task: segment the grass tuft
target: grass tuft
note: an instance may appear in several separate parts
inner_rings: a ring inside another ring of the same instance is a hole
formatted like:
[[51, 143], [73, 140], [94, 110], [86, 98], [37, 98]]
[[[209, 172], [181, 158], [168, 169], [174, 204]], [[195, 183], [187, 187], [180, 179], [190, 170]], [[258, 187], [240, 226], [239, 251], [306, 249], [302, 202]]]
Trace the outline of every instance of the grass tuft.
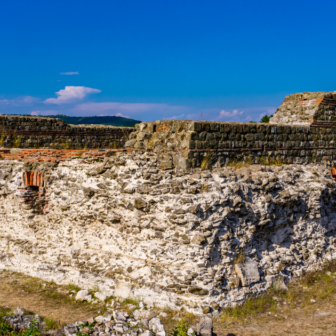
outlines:
[[210, 168], [212, 163], [214, 159], [214, 154], [212, 152], [208, 152], [203, 158], [203, 159], [201, 163], [201, 169], [203, 170], [208, 169]]

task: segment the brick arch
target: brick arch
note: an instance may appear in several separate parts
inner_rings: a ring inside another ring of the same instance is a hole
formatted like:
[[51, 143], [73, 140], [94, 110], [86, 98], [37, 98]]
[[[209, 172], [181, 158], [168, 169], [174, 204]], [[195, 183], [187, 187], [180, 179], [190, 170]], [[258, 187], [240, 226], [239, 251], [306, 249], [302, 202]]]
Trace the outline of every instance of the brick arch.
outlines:
[[33, 187], [31, 186], [40, 187], [44, 187], [44, 174], [39, 172], [24, 172], [23, 174], [23, 178], [24, 186], [27, 187]]
[[42, 212], [45, 213], [49, 212], [49, 205], [48, 201], [46, 197], [45, 182], [45, 177], [43, 173], [37, 172], [23, 172], [23, 187], [19, 188], [20, 192], [19, 195], [21, 203], [23, 203], [34, 209], [38, 212]]

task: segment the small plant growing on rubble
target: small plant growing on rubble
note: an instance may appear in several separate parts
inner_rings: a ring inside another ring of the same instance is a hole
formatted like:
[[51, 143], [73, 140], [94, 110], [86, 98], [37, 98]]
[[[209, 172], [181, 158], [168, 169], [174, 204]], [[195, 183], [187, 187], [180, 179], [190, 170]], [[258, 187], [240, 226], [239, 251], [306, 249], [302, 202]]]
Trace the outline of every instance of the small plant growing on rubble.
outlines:
[[19, 148], [21, 143], [21, 138], [23, 137], [19, 136], [18, 137], [14, 135], [12, 139], [12, 147], [17, 148]]
[[235, 264], [239, 264], [245, 262], [246, 260], [246, 255], [244, 251], [243, 250], [239, 251], [239, 252], [235, 261], [234, 262]]
[[204, 156], [201, 164], [201, 168], [202, 170], [209, 169], [214, 159], [214, 156], [212, 152], [207, 153], [205, 156]]
[[67, 142], [63, 145], [63, 149], [69, 149], [71, 147], [71, 143], [69, 141], [65, 141]]
[[44, 321], [46, 325], [46, 329], [49, 330], [55, 330], [59, 328], [60, 326], [61, 325], [52, 318], [45, 318]]
[[235, 159], [231, 160], [228, 164], [228, 166], [239, 168], [251, 165], [252, 163], [253, 165], [252, 158], [248, 157], [245, 159], [241, 160], [237, 160]]
[[5, 134], [1, 133], [0, 140], [0, 146], [4, 146], [3, 145], [6, 135]]
[[32, 324], [30, 328], [23, 331], [22, 336], [40, 336], [41, 334], [39, 330], [37, 325], [37, 321], [34, 319], [32, 322]]
[[172, 336], [188, 336], [188, 331], [189, 327], [187, 323], [186, 318], [185, 317], [180, 320], [175, 328], [172, 333]]
[[112, 145], [112, 149], [117, 149], [118, 148], [118, 144], [116, 140], [114, 140]]

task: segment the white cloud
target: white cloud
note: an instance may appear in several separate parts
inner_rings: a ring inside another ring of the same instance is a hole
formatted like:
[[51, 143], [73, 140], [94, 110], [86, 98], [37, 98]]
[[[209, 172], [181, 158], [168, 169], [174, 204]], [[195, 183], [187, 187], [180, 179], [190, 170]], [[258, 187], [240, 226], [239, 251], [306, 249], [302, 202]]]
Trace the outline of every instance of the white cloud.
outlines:
[[61, 90], [55, 93], [59, 96], [56, 98], [50, 98], [46, 100], [45, 99], [45, 103], [54, 104], [58, 104], [56, 105], [71, 103], [77, 100], [82, 99], [86, 96], [91, 93], [99, 93], [102, 91], [100, 90], [86, 87], [82, 86], [66, 86], [65, 89]]
[[27, 96], [23, 98], [23, 102], [29, 104], [36, 103], [40, 101], [40, 99], [35, 97], [29, 96]]
[[31, 112], [30, 115], [35, 116], [42, 115], [40, 116], [52, 115], [56, 115], [60, 113], [56, 110], [35, 110]]
[[219, 118], [226, 117], [232, 117], [241, 115], [245, 112], [244, 111], [240, 111], [236, 110], [236, 109], [231, 112], [227, 111], [224, 110], [220, 111]]
[[130, 118], [129, 116], [125, 115], [124, 115], [121, 113], [118, 113], [114, 114], [99, 114], [98, 116], [102, 117], [105, 116], [115, 116], [119, 117]]
[[184, 114], [182, 114], [178, 116], [173, 116], [165, 119], [169, 120], [177, 120], [182, 118], [183, 116], [184, 118]]
[[59, 74], [64, 75], [79, 75], [79, 72], [77, 71], [75, 72], [62, 72]]

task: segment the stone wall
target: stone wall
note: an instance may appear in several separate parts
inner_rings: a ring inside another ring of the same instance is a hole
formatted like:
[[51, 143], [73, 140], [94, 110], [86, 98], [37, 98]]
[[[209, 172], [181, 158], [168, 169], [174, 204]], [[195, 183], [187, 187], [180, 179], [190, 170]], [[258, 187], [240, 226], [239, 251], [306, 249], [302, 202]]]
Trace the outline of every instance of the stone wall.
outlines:
[[[210, 306], [214, 310], [242, 302], [249, 295], [260, 293], [272, 285], [282, 285], [306, 271], [318, 268], [327, 260], [336, 259], [336, 205], [335, 183], [327, 167], [322, 164], [271, 166], [253, 165], [241, 168], [226, 167], [203, 171], [199, 168], [186, 171], [160, 168], [161, 163], [156, 153], [116, 152], [99, 163], [95, 159], [83, 161], [79, 158], [58, 163], [27, 163], [11, 160], [0, 160], [0, 267], [65, 284], [71, 283], [88, 288], [98, 287], [108, 295], [139, 298], [163, 307], [167, 305], [176, 308], [184, 307], [197, 313]], [[44, 187], [44, 200], [48, 205], [48, 211], [43, 211], [36, 198], [31, 202], [22, 202], [22, 188]]]
[[97, 161], [103, 161], [106, 156], [114, 155], [117, 152], [126, 152], [131, 150], [123, 149], [102, 149], [80, 150], [72, 150], [62, 149], [58, 150], [54, 149], [27, 149], [14, 148], [10, 149], [0, 149], [0, 160], [11, 160], [29, 162], [45, 162], [56, 163], [64, 161], [68, 161], [74, 159], [78, 159], [81, 163], [87, 160], [95, 159]]
[[211, 165], [217, 165], [221, 166], [233, 162], [244, 161], [257, 164], [270, 162], [306, 164], [312, 162], [331, 162], [335, 160], [336, 150], [335, 142], [336, 134], [336, 127], [287, 125], [273, 124], [214, 122], [188, 121], [156, 121], [136, 125], [136, 132], [130, 134], [130, 140], [125, 143], [126, 148], [156, 152], [162, 159], [163, 166], [169, 161], [174, 166], [184, 168], [200, 167], [205, 157], [209, 158], [211, 153]]
[[336, 91], [332, 92], [313, 92], [298, 93], [287, 96], [276, 112], [270, 120], [270, 123], [281, 124], [303, 124], [308, 125], [312, 124], [329, 123], [330, 126], [335, 126], [336, 122]]
[[59, 119], [41, 117], [0, 115], [0, 146], [10, 148], [41, 148], [64, 149], [76, 149], [119, 148], [123, 146], [129, 135], [135, 128], [106, 126], [102, 125], [70, 125]]

